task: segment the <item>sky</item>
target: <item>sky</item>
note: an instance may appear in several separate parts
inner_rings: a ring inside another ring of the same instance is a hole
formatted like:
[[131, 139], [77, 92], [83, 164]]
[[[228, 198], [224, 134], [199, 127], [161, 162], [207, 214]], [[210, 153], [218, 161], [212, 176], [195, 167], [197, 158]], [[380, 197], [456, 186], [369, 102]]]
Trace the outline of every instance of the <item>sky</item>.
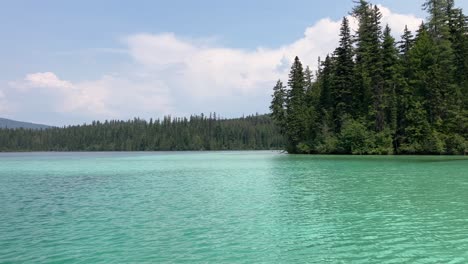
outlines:
[[[174, 0], [136, 0], [132, 1], [92, 0], [69, 1], [55, 0], [13, 0], [3, 2], [0, 11], [0, 72], [0, 117], [59, 126], [86, 123], [96, 120], [161, 117], [165, 115], [179, 116], [215, 112], [222, 117], [231, 117], [268, 112], [272, 88], [279, 78], [286, 82], [291, 63], [296, 55], [314, 71], [317, 66], [317, 58], [333, 51], [337, 44], [340, 22], [343, 16], [348, 16], [353, 4], [353, 0], [334, 0], [322, 1], [300, 0], [279, 1], [273, 0], [243, 0], [229, 1], [207, 0], [190, 1]], [[389, 24], [398, 39], [405, 25], [414, 30], [427, 15], [421, 10], [422, 0], [377, 0], [373, 2], [381, 7], [383, 22]], [[468, 11], [468, 0], [458, 0], [457, 5]]]

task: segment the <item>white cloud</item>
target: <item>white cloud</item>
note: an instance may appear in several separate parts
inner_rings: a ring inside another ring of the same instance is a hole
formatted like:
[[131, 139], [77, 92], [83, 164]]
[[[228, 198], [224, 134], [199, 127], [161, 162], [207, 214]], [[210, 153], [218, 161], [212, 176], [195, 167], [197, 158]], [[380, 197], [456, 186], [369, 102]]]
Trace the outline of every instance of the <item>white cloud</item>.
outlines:
[[[11, 86], [24, 93], [39, 89], [47, 94], [58, 97], [52, 103], [55, 112], [76, 113], [85, 115], [89, 118], [127, 118], [131, 116], [159, 116], [170, 113], [177, 114], [216, 111], [224, 112], [235, 107], [240, 108], [247, 113], [267, 111], [270, 91], [278, 77], [286, 81], [290, 65], [295, 56], [299, 56], [304, 64], [310, 65], [313, 70], [317, 67], [317, 58], [333, 51], [339, 40], [338, 34], [341, 22], [326, 18], [305, 29], [303, 37], [283, 46], [272, 48], [259, 47], [252, 50], [223, 47], [215, 45], [213, 41], [186, 39], [173, 33], [152, 34], [142, 33], [128, 36], [123, 40], [128, 49], [119, 52], [130, 55], [135, 67], [130, 71], [123, 71], [116, 75], [104, 75], [97, 80], [74, 82], [63, 80], [51, 72], [33, 73], [27, 75], [21, 82], [11, 82]], [[389, 23], [395, 36], [400, 35], [405, 25], [414, 31], [423, 20], [415, 16], [394, 13], [386, 7], [380, 6], [383, 17], [383, 25]], [[351, 23], [355, 27], [356, 22], [350, 17]], [[257, 98], [266, 98], [260, 103]]]
[[315, 65], [318, 57], [327, 53], [331, 47], [335, 46], [338, 40], [337, 32], [341, 23], [326, 19], [322, 19], [314, 26], [307, 29], [304, 37], [288, 45], [273, 49], [260, 47], [252, 51], [240, 49], [201, 45], [191, 41], [185, 41], [172, 34], [138, 34], [130, 36], [126, 39], [132, 58], [147, 71], [157, 75], [163, 76], [164, 80], [171, 88], [190, 95], [196, 100], [201, 100], [208, 97], [216, 97], [240, 94], [246, 96], [259, 93], [268, 93], [271, 85], [277, 78], [286, 78], [290, 64], [297, 54], [303, 61]]
[[72, 88], [72, 84], [70, 82], [61, 80], [53, 73], [51, 72], [46, 72], [42, 73], [35, 73], [26, 75], [25, 79], [26, 83], [26, 86], [31, 87], [49, 88], [60, 89], [68, 89]]
[[412, 14], [402, 14], [394, 13], [388, 8], [382, 5], [378, 5], [383, 17], [382, 16], [382, 21], [383, 25], [388, 24], [392, 30], [392, 32], [398, 39], [402, 35], [404, 30], [405, 26], [408, 26], [408, 29], [412, 31], [416, 31], [422, 23], [423, 19], [416, 16]]
[[67, 81], [60, 80], [54, 73], [50, 72], [42, 72], [38, 73], [32, 73], [25, 76], [24, 80], [20, 81], [15, 81], [9, 82], [9, 85], [18, 89], [24, 92], [30, 89], [37, 88], [47, 88], [59, 90], [65, 90], [70, 89], [73, 87], [71, 83]]
[[42, 99], [51, 101], [50, 105], [53, 111], [61, 113], [79, 113], [90, 118], [121, 118], [128, 115], [124, 114], [128, 111], [136, 115], [139, 111], [144, 113], [150, 111], [167, 114], [172, 110], [170, 102], [170, 98], [167, 87], [161, 82], [147, 81], [140, 82], [117, 76], [105, 75], [98, 80], [78, 82], [74, 83], [61, 79], [52, 72], [38, 73], [28, 74], [23, 81], [12, 83], [13, 87], [18, 89], [21, 93], [27, 93], [34, 89], [40, 90], [45, 98]]

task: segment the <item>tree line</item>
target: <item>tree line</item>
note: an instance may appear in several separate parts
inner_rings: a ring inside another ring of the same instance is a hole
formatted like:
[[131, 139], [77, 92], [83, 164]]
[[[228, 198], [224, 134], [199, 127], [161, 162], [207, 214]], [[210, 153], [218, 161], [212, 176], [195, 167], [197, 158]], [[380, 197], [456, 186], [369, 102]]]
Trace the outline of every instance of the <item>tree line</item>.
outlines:
[[268, 115], [256, 115], [233, 119], [218, 118], [215, 114], [207, 116], [202, 114], [183, 118], [173, 118], [169, 116], [159, 119], [146, 121], [138, 118], [126, 121], [111, 120], [103, 122], [95, 121], [90, 124], [38, 130], [30, 129], [0, 129], [0, 151], [159, 151], [182, 150], [259, 150], [282, 149], [284, 145], [284, 140]]
[[406, 27], [400, 41], [396, 41], [389, 26], [381, 24], [382, 15], [378, 7], [364, 0], [360, 0], [350, 13], [359, 23], [355, 33], [350, 27], [349, 19], [344, 17], [341, 24], [339, 46], [321, 62], [319, 57], [319, 66], [314, 75], [309, 67], [304, 68], [297, 56], [293, 62], [286, 87], [279, 79], [273, 90], [273, 97], [270, 108], [272, 117], [286, 141], [286, 150], [290, 153], [386, 154], [463, 154], [467, 152], [468, 144], [468, 19], [461, 9], [455, 7], [454, 0], [426, 0], [422, 8], [429, 13], [427, 22], [421, 24], [417, 32], [413, 33]]

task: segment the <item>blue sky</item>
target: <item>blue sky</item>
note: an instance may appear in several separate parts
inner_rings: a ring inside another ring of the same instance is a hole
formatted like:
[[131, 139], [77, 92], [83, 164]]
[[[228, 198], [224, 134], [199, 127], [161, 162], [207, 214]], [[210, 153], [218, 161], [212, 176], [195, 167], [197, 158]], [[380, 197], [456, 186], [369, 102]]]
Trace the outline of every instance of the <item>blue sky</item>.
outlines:
[[[300, 0], [296, 1], [249, 1], [245, 0], [231, 1], [202, 0], [198, 1], [118, 1], [103, 0], [99, 1], [18, 0], [3, 2], [0, 11], [0, 32], [3, 37], [0, 43], [0, 116], [10, 118], [59, 125], [88, 122], [94, 119], [125, 119], [137, 116], [146, 118], [172, 114], [177, 116], [205, 112], [216, 112], [227, 117], [268, 111], [269, 93], [277, 78], [286, 78], [290, 62], [295, 55], [299, 55], [305, 64], [315, 68], [317, 56], [322, 56], [333, 50], [340, 18], [346, 15], [353, 5], [352, 1], [337, 0], [321, 1]], [[406, 23], [414, 27], [427, 15], [420, 8], [422, 1], [382, 0], [374, 3], [383, 5], [384, 20], [392, 25], [396, 36]], [[459, 0], [457, 6], [468, 9], [468, 2]]]

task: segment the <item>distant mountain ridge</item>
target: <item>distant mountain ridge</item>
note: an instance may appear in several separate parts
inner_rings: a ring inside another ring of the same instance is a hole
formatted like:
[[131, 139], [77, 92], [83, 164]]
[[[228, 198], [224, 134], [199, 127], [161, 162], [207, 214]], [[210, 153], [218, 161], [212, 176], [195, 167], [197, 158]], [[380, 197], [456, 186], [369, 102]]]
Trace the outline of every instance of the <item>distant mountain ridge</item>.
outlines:
[[36, 129], [44, 129], [52, 127], [50, 126], [41, 124], [37, 124], [28, 122], [24, 122], [8, 119], [4, 118], [0, 118], [0, 128], [10, 128], [14, 129], [17, 128]]

